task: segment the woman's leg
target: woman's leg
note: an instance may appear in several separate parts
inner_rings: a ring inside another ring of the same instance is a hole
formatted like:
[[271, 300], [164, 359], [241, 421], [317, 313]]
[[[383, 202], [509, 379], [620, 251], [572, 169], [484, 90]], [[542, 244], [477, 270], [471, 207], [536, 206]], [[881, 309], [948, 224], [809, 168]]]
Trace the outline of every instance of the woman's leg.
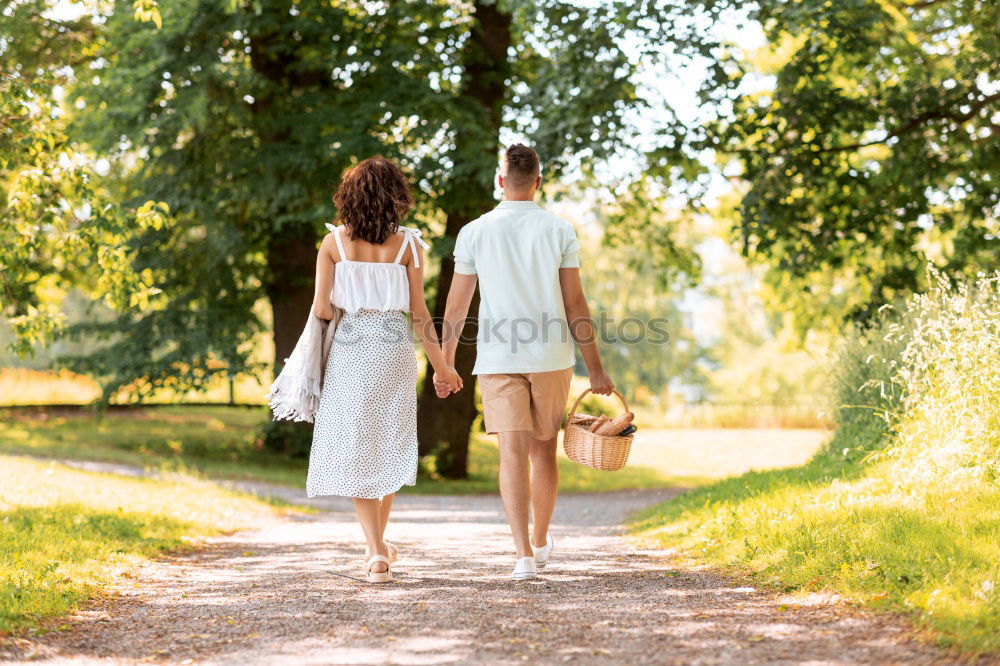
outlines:
[[394, 498], [394, 493], [385, 496], [382, 500], [379, 507], [380, 521], [380, 534], [383, 538], [386, 529]]
[[[381, 501], [376, 499], [352, 498], [357, 516], [365, 535], [367, 548], [367, 552], [372, 555], [376, 554], [387, 555], [387, 550], [382, 537], [382, 531], [384, 527], [381, 516]], [[389, 569], [384, 562], [375, 562], [372, 567], [371, 572], [382, 573]]]

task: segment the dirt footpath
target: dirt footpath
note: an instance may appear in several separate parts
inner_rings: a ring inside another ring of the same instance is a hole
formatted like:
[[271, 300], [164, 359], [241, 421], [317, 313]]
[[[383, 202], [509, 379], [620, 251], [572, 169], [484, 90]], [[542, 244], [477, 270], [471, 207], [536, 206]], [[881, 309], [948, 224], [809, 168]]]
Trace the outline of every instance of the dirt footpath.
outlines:
[[[118, 597], [96, 603], [67, 619], [70, 629], [23, 640], [0, 650], [0, 659], [47, 664], [165, 663], [178, 664], [509, 664], [517, 663], [632, 664], [911, 664], [951, 663], [949, 656], [914, 641], [904, 623], [851, 609], [818, 596], [804, 602], [734, 584], [712, 573], [681, 568], [662, 552], [635, 550], [621, 534], [620, 525], [631, 511], [671, 497], [672, 489], [561, 496], [553, 532], [558, 544], [549, 568], [535, 581], [512, 583], [507, 576], [514, 560], [498, 497], [399, 497], [387, 537], [402, 548], [394, 584], [376, 587], [361, 581], [361, 536], [346, 499], [317, 500], [321, 513], [263, 525], [258, 530], [210, 540], [206, 548], [190, 554], [170, 556], [144, 566], [134, 577], [120, 580]], [[279, 490], [300, 501], [299, 491]]]

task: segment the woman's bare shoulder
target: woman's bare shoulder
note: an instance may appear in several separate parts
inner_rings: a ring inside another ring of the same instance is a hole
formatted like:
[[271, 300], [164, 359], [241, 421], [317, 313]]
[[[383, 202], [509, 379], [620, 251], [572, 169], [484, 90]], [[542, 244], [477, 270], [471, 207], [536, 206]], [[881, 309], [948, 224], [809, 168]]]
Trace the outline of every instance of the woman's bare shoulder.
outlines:
[[331, 259], [336, 262], [340, 260], [339, 253], [336, 241], [336, 232], [329, 232], [322, 238], [319, 250], [320, 253], [324, 253], [330, 256]]

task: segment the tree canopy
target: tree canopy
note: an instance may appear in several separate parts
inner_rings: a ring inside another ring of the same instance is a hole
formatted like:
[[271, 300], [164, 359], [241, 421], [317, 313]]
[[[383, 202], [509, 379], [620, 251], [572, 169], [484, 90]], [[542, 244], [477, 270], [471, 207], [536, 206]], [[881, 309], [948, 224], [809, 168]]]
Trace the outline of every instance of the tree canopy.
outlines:
[[710, 139], [704, 143], [731, 161], [727, 173], [749, 185], [741, 204], [740, 236], [747, 252], [766, 257], [773, 267], [769, 277], [787, 307], [793, 304], [806, 322], [868, 316], [874, 309], [919, 287], [928, 263], [951, 273], [973, 273], [999, 263], [998, 216], [1000, 193], [1000, 4], [978, 0], [938, 0], [838, 2], [827, 0], [795, 0], [759, 4], [748, 15], [762, 26], [768, 46], [753, 54], [732, 50], [724, 55], [703, 93], [718, 113], [708, 127]]
[[[807, 326], [858, 318], [920, 285], [926, 265], [954, 275], [997, 264], [1000, 98], [1000, 5], [982, 0], [788, 0], [759, 4], [733, 0], [606, 0], [596, 3], [512, 0], [368, 2], [305, 0], [87, 0], [67, 9], [53, 0], [21, 0], [0, 9], [0, 283], [3, 313], [14, 323], [22, 353], [59, 329], [59, 314], [43, 297], [53, 284], [72, 284], [114, 306], [117, 316], [71, 326], [68, 335], [97, 336], [103, 343], [62, 363], [103, 380], [104, 400], [131, 385], [137, 399], [161, 387], [200, 388], [217, 375], [258, 374], [267, 368], [251, 359], [256, 335], [273, 330], [275, 371], [294, 345], [312, 300], [314, 259], [324, 224], [337, 215], [329, 196], [344, 167], [377, 152], [399, 161], [411, 176], [418, 204], [413, 221], [433, 236], [435, 314], [441, 315], [453, 272], [450, 250], [461, 227], [494, 205], [500, 136], [523, 136], [542, 156], [549, 198], [587, 192], [604, 219], [604, 243], [631, 247], [618, 254], [630, 269], [652, 274], [661, 291], [631, 298], [636, 308], [670, 309], [664, 300], [699, 271], [695, 252], [664, 207], [686, 201], [697, 211], [720, 174], [734, 182], [741, 199], [735, 228], [745, 253], [766, 261], [771, 292]], [[438, 454], [441, 473], [462, 477], [468, 433], [476, 416], [472, 387], [443, 404], [426, 385], [420, 409], [422, 451]], [[682, 120], [669, 91], [659, 95], [649, 81], [688, 65], [706, 72], [696, 117]], [[753, 52], [722, 40], [715, 27], [740, 16], [761, 30], [767, 44]], [[456, 363], [467, 375], [475, 351], [462, 346]], [[629, 375], [645, 383], [657, 377], [644, 368]], [[261, 301], [270, 304], [270, 322], [254, 313]]]

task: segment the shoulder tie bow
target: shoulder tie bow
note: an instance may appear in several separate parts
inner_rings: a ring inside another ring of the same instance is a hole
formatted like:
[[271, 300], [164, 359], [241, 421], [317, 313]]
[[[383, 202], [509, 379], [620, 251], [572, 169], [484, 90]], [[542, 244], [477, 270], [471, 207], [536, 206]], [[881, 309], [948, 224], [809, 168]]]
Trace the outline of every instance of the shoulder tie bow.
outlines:
[[420, 243], [424, 250], [428, 250], [429, 246], [422, 238], [422, 230], [416, 228], [399, 226], [405, 235], [404, 243], [408, 243], [410, 247], [414, 261], [414, 267], [419, 269], [420, 265], [419, 258], [415, 244]]

